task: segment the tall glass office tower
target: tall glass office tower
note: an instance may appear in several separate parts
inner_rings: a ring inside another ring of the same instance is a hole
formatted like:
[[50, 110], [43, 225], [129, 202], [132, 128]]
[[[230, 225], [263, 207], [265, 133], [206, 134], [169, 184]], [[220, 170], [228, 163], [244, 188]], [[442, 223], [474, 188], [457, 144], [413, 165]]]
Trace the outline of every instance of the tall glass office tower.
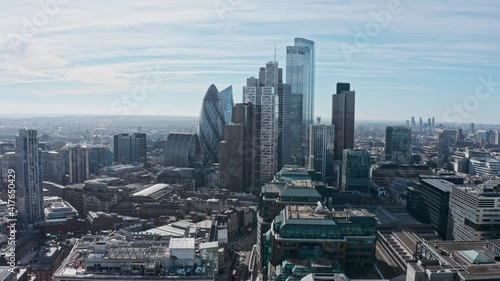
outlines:
[[288, 164], [290, 157], [288, 145], [290, 143], [289, 116], [287, 113], [290, 112], [288, 97], [291, 89], [282, 83], [282, 71], [278, 66], [277, 61], [272, 61], [259, 69], [259, 78], [252, 77], [247, 79], [247, 83], [243, 90], [243, 101], [247, 103], [251, 103], [255, 105], [254, 117], [255, 121], [253, 130], [254, 144], [253, 142], [254, 154], [254, 165], [252, 181], [255, 188], [257, 188], [273, 179], [280, 166]]
[[345, 149], [343, 152], [342, 177], [342, 191], [358, 191], [362, 193], [369, 193], [370, 177], [370, 170], [371, 166], [370, 159], [370, 154], [367, 150], [357, 149]]
[[355, 115], [355, 92], [350, 90], [350, 83], [337, 83], [337, 87], [336, 94], [333, 95], [332, 100], [332, 123], [335, 127], [335, 148], [334, 159], [337, 161], [343, 161], [343, 149], [354, 149], [354, 137]]
[[221, 93], [219, 93], [221, 100], [222, 104], [225, 118], [225, 122], [226, 124], [231, 123], [232, 117], [232, 112], [234, 104], [232, 86], [230, 86], [225, 89], [219, 92]]
[[403, 126], [396, 126], [394, 127], [390, 126], [386, 128], [385, 147], [385, 160], [403, 164], [410, 164], [411, 160], [412, 131], [411, 128]]
[[17, 202], [17, 206], [21, 221], [31, 224], [44, 219], [43, 206], [43, 178], [39, 147], [39, 141], [37, 135], [37, 131], [32, 129], [20, 129], [18, 138], [16, 136], [16, 162]]
[[310, 168], [315, 170], [316, 172], [320, 172], [324, 183], [332, 184], [334, 180], [334, 139], [335, 129], [333, 125], [325, 125], [319, 123], [311, 126], [310, 149], [309, 160], [309, 164]]
[[225, 120], [222, 102], [218, 90], [215, 85], [212, 84], [207, 91], [203, 101], [199, 122], [199, 135], [204, 166], [206, 167], [219, 162], [219, 147], [220, 143], [223, 139], [223, 131]]
[[313, 41], [301, 38], [295, 38], [294, 46], [287, 46], [286, 73], [286, 84], [291, 85], [292, 101], [292, 114], [291, 118], [292, 122], [291, 128], [293, 139], [291, 150], [292, 156], [296, 164], [305, 165], [305, 156], [309, 154], [309, 150], [310, 126], [314, 124], [314, 106], [315, 84], [315, 44]]

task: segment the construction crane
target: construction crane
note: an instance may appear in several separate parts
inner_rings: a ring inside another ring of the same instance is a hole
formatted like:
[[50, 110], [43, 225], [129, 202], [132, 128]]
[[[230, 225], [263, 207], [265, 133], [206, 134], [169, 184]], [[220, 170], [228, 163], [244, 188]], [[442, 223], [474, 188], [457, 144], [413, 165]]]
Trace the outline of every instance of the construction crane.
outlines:
[[198, 122], [192, 126], [189, 132], [190, 133], [192, 133], [194, 128], [197, 127], [198, 127]]

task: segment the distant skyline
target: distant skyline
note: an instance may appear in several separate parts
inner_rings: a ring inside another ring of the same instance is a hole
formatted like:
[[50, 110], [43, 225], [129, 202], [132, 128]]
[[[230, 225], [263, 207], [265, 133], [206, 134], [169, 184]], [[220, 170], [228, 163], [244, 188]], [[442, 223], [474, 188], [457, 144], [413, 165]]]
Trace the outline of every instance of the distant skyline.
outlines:
[[[243, 86], [247, 78], [256, 75], [255, 69], [274, 59], [274, 46], [276, 42], [279, 66], [285, 70], [285, 47], [293, 44], [294, 37], [301, 37], [316, 41], [316, 115], [325, 120], [331, 118], [331, 102], [337, 82], [348, 82], [356, 93], [356, 119], [367, 121], [399, 121], [421, 116], [424, 120], [435, 116], [437, 124], [452, 121], [500, 124], [500, 33], [499, 24], [500, 3], [483, 0], [472, 3], [464, 0], [430, 1], [393, 0], [387, 1], [312, 1], [216, 0], [212, 1], [194, 0], [189, 2], [153, 0], [139, 2], [130, 0], [116, 1], [86, 1], [58, 0], [60, 4], [50, 8], [33, 1], [21, 0], [0, 4], [0, 92], [1, 116], [80, 115], [161, 115], [198, 116], [206, 89], [213, 83], [221, 90], [232, 84], [235, 103], [241, 102]], [[481, 84], [490, 94], [478, 100], [475, 91]], [[355, 39], [368, 39], [367, 44], [355, 44]], [[478, 77], [494, 81], [485, 85]]]

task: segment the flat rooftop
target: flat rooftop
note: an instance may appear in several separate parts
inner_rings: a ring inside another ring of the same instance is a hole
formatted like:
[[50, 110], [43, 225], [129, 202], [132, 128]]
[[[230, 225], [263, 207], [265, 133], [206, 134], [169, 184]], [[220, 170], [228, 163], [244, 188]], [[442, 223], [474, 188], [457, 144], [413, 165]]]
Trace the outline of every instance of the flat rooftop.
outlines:
[[321, 213], [315, 212], [315, 210], [310, 207], [306, 206], [299, 206], [293, 205], [295, 206], [290, 206], [289, 218], [294, 219], [315, 219], [320, 220], [331, 219], [331, 216], [328, 215], [328, 213]]
[[305, 168], [300, 166], [290, 165], [285, 165], [281, 170], [281, 172], [292, 173], [306, 173], [309, 171]]
[[439, 263], [428, 263], [424, 262], [420, 264], [416, 263], [410, 263], [413, 268], [421, 271], [428, 270], [434, 272], [446, 270], [457, 273], [469, 280], [472, 279], [489, 280], [495, 278], [500, 278], [500, 248], [498, 247], [500, 240], [493, 240], [491, 241], [448, 241], [430, 242], [425, 246], [436, 256], [430, 260], [439, 260]]
[[194, 249], [195, 247], [195, 239], [193, 238], [171, 238], [169, 248], [174, 249]]
[[290, 187], [297, 188], [313, 188], [314, 186], [311, 180], [293, 180], [288, 183], [289, 188]]
[[456, 186], [456, 185], [450, 182], [443, 179], [422, 179], [422, 182], [427, 183], [427, 184], [439, 189], [440, 190], [443, 192], [451, 192], [452, 188]]
[[352, 218], [353, 217], [374, 217], [375, 215], [370, 212], [366, 209], [346, 209], [346, 210]]

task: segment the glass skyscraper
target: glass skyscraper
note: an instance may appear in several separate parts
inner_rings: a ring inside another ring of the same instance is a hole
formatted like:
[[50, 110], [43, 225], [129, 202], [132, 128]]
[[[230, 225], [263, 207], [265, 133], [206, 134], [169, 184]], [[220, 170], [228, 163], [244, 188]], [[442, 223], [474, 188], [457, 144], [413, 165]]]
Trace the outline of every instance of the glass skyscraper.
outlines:
[[311, 126], [310, 148], [310, 152], [309, 159], [310, 167], [316, 171], [321, 173], [322, 179], [325, 183], [332, 184], [334, 180], [334, 156], [333, 158], [334, 150], [334, 126], [330, 125], [316, 124]]
[[350, 83], [337, 83], [336, 94], [333, 95], [332, 106], [332, 123], [335, 127], [335, 148], [334, 159], [342, 162], [342, 158], [344, 149], [354, 149], [354, 137], [355, 115], [355, 92], [350, 90]]
[[411, 146], [412, 132], [410, 128], [403, 126], [398, 126], [394, 127], [386, 127], [385, 152], [385, 160], [403, 164], [410, 164], [411, 160]]
[[315, 44], [313, 41], [301, 38], [295, 38], [294, 46], [287, 46], [286, 67], [286, 84], [291, 85], [292, 103], [291, 130], [293, 135], [292, 140], [293, 140], [291, 149], [292, 157], [296, 164], [305, 165], [305, 156], [309, 154], [308, 149], [310, 133], [310, 127], [314, 122], [314, 106], [315, 84]]
[[222, 104], [224, 113], [225, 121], [226, 124], [230, 123], [232, 119], [232, 112], [234, 104], [232, 86], [230, 86], [225, 89], [221, 91], [220, 91], [219, 95], [221, 99]]
[[448, 168], [449, 157], [455, 149], [456, 139], [457, 132], [453, 130], [443, 130], [438, 133], [437, 154], [437, 168]]
[[[286, 109], [286, 103], [285, 96], [288, 90], [283, 84], [281, 80], [282, 71], [278, 67], [277, 61], [272, 61], [259, 69], [259, 79], [252, 77], [247, 79], [247, 83], [243, 90], [243, 101], [251, 103], [255, 105], [254, 144], [254, 154], [253, 185], [258, 188], [265, 183], [271, 181], [278, 169], [279, 161], [286, 163], [286, 159], [289, 159], [289, 154], [283, 152], [288, 142], [289, 130], [286, 128], [287, 116], [283, 115], [280, 118], [280, 104], [283, 114]], [[277, 94], [281, 86], [282, 91], [281, 95]]]
[[370, 154], [367, 150], [357, 149], [345, 149], [343, 153], [342, 176], [342, 191], [358, 191], [362, 193], [369, 193], [370, 177], [370, 170], [371, 166], [370, 159]]
[[223, 139], [223, 132], [225, 121], [223, 106], [218, 90], [215, 85], [212, 84], [207, 91], [204, 97], [199, 122], [199, 136], [203, 158], [203, 163], [205, 167], [209, 167], [214, 163], [219, 163], [219, 147], [220, 143]]

